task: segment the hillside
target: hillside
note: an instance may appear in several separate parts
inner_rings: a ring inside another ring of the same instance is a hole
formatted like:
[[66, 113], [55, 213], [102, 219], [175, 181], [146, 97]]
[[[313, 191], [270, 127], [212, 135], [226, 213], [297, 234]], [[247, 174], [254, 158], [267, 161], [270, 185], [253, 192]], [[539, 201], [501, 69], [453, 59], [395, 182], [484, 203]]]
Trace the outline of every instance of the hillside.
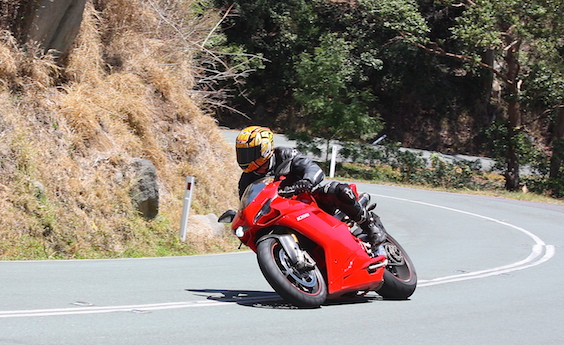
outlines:
[[[207, 13], [193, 14], [193, 3], [189, 1], [164, 9], [177, 16], [167, 18], [151, 1], [88, 1], [78, 37], [63, 68], [58, 67], [52, 56], [31, 45], [20, 47], [9, 32], [3, 30], [0, 36], [0, 232], [0, 259], [80, 258], [173, 255], [217, 250], [231, 245], [230, 236], [214, 235], [194, 215], [220, 212], [236, 204], [236, 184], [238, 171], [232, 150], [219, 133], [215, 120], [203, 111], [201, 100], [193, 90], [197, 71], [198, 42], [203, 42], [217, 18]], [[130, 191], [136, 177], [131, 171], [131, 163], [138, 158], [148, 159], [156, 167], [160, 200], [158, 217], [150, 220], [141, 217], [132, 205]], [[189, 235], [187, 243], [181, 243], [178, 239], [185, 176], [196, 176], [196, 183], [189, 227], [195, 235]]]

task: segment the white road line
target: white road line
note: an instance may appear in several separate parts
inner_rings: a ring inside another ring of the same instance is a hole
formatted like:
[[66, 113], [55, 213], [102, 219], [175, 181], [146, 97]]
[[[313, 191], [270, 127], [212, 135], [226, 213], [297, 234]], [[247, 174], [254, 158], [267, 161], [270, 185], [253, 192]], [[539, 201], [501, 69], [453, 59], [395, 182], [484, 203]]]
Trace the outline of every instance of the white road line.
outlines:
[[143, 314], [150, 311], [193, 308], [204, 307], [225, 306], [232, 305], [236, 303], [248, 304], [271, 301], [282, 300], [278, 297], [250, 297], [248, 298], [216, 300], [210, 299], [202, 301], [172, 302], [164, 303], [143, 304], [114, 306], [92, 306], [64, 308], [25, 310], [0, 311], [0, 319], [5, 318], [39, 317], [92, 314], [123, 312], [127, 312]]
[[527, 262], [527, 264], [521, 264], [527, 260], [521, 261], [519, 265], [510, 265], [512, 268], [503, 269], [504, 266], [481, 271], [471, 272], [463, 274], [442, 277], [429, 280], [420, 280], [418, 286], [419, 287], [431, 286], [436, 285], [461, 281], [467, 280], [484, 278], [508, 273], [519, 270], [527, 269], [528, 268], [539, 265], [549, 260], [554, 256], [555, 248], [552, 244], [545, 246], [545, 253], [539, 260], [531, 262]]
[[183, 302], [177, 302], [150, 304], [114, 306], [97, 307], [95, 306], [68, 308], [45, 309], [27, 310], [0, 311], [0, 318], [36, 317], [45, 316], [58, 316], [69, 315], [92, 314], [106, 313], [123, 312], [136, 312], [140, 313], [149, 311], [174, 309], [215, 306], [228, 305], [235, 302], [227, 302], [212, 300], [207, 300], [203, 301]]
[[455, 282], [474, 279], [479, 279], [511, 272], [528, 268], [539, 265], [551, 259], [555, 253], [555, 247], [552, 245], [548, 245], [536, 235], [525, 229], [506, 222], [502, 221], [486, 216], [449, 207], [424, 202], [389, 196], [377, 194], [371, 194], [378, 197], [386, 198], [438, 208], [479, 218], [500, 224], [521, 232], [530, 237], [536, 243], [532, 246], [532, 250], [528, 257], [520, 261], [511, 264], [483, 270], [436, 278], [428, 280], [418, 280], [418, 287], [430, 286]]

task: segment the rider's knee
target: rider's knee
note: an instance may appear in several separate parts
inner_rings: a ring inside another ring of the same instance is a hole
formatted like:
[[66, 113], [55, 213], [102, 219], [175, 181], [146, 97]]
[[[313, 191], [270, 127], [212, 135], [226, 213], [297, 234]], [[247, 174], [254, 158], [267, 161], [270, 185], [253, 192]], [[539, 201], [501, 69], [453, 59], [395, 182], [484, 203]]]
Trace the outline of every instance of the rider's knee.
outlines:
[[350, 205], [354, 204], [357, 200], [357, 197], [354, 191], [349, 184], [336, 182], [331, 182], [328, 190], [328, 194], [332, 194], [341, 202]]

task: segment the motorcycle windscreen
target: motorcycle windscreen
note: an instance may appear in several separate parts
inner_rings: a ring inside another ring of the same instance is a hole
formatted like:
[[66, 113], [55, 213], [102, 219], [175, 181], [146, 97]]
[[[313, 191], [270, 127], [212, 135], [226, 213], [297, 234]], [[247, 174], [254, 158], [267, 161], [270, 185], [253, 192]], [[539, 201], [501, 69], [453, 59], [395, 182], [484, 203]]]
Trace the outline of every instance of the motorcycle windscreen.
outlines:
[[240, 210], [248, 206], [265, 187], [269, 183], [273, 180], [272, 177], [266, 177], [258, 180], [249, 185], [246, 189], [241, 198]]

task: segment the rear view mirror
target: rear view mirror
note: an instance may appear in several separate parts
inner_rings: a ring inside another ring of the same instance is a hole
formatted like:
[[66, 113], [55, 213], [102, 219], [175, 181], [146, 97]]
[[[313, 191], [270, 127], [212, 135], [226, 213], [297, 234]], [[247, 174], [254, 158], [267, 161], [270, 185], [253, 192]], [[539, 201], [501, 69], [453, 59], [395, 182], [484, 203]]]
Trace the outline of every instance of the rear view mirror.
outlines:
[[222, 214], [218, 219], [218, 222], [223, 223], [229, 223], [233, 222], [234, 218], [236, 214], [236, 211], [232, 210], [228, 210]]

